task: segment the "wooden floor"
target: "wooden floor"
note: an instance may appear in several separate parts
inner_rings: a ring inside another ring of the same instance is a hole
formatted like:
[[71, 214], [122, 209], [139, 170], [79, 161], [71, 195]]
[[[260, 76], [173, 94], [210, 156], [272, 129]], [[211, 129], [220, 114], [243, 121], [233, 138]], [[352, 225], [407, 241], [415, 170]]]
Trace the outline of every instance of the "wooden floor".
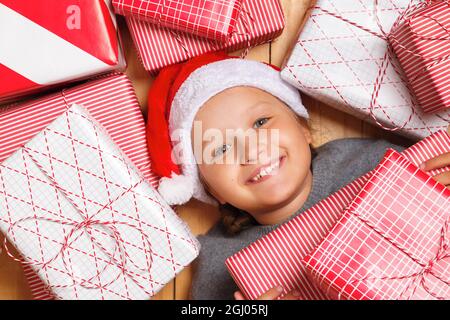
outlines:
[[[347, 137], [369, 137], [384, 138], [399, 144], [408, 144], [406, 140], [391, 134], [331, 108], [308, 97], [304, 96], [304, 102], [311, 115], [311, 126], [314, 140], [312, 144], [316, 147], [331, 140]], [[253, 48], [247, 58], [268, 62], [280, 67], [289, 49], [295, 41], [305, 16], [307, 9], [311, 4], [309, 0], [281, 0], [288, 24], [283, 34], [272, 43]], [[20, 265], [10, 260], [3, 251], [0, 255], [0, 299], [30, 299], [31, 295]], [[146, 115], [147, 93], [152, 81], [145, 70], [141, 67], [123, 20], [119, 19], [119, 23], [127, 56], [128, 66], [127, 73], [134, 83], [137, 94], [144, 113]], [[218, 212], [212, 208], [197, 201], [192, 201], [177, 210], [182, 218], [189, 224], [195, 234], [203, 234], [218, 220]], [[188, 267], [173, 281], [168, 284], [154, 299], [188, 299], [193, 267]]]

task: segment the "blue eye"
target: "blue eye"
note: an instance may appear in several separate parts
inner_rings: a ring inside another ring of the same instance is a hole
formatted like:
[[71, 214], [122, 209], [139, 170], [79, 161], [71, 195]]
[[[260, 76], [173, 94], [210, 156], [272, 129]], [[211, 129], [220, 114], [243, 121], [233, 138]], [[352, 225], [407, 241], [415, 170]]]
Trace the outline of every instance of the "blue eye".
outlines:
[[261, 118], [259, 119], [254, 123], [253, 128], [257, 129], [258, 128], [262, 126], [268, 122], [269, 120], [269, 118]]
[[217, 148], [216, 150], [215, 148], [214, 155], [216, 157], [222, 155], [228, 151], [231, 147], [231, 145], [227, 144], [226, 145], [222, 145], [222, 146]]

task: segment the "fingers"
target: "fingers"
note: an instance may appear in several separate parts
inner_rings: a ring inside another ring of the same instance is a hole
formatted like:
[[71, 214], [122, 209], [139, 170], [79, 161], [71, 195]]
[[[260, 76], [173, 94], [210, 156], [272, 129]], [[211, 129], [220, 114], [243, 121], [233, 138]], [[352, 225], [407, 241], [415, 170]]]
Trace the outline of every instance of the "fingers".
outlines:
[[[274, 300], [280, 297], [284, 290], [281, 286], [280, 286], [272, 288], [258, 298], [257, 300]], [[301, 294], [297, 290], [293, 290], [283, 297], [282, 300], [298, 300], [301, 298]], [[246, 300], [244, 296], [240, 291], [236, 291], [235, 293], [234, 291], [234, 296], [235, 300]]]
[[450, 186], [450, 172], [447, 172], [440, 174], [433, 177], [433, 178], [442, 184], [446, 186]]
[[283, 297], [282, 300], [300, 300], [301, 298], [301, 293], [296, 290], [294, 290], [292, 291]]
[[269, 290], [258, 298], [257, 300], [274, 300], [278, 298], [283, 292], [283, 288], [280, 286], [276, 287], [275, 287]]
[[[269, 290], [264, 294], [260, 296], [258, 300], [274, 300], [278, 298], [282, 295], [283, 291], [283, 287], [279, 286]], [[293, 290], [287, 294], [281, 299], [284, 300], [298, 300], [301, 298], [301, 294], [297, 290]]]
[[422, 164], [420, 168], [425, 171], [428, 171], [445, 167], [450, 165], [450, 152], [449, 152], [427, 161]]
[[245, 300], [245, 298], [241, 292], [240, 291], [236, 291], [234, 294], [235, 301], [236, 300]]

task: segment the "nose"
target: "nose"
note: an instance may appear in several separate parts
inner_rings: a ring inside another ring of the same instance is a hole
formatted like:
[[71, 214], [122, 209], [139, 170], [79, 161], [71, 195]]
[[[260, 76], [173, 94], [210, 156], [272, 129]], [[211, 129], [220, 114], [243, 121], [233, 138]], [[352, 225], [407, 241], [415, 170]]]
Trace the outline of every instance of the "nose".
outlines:
[[258, 140], [259, 141], [246, 141], [245, 145], [242, 145], [241, 148], [242, 151], [241, 154], [242, 155], [240, 163], [243, 165], [249, 165], [256, 164], [263, 160], [264, 153], [268, 152], [267, 151], [263, 142]]

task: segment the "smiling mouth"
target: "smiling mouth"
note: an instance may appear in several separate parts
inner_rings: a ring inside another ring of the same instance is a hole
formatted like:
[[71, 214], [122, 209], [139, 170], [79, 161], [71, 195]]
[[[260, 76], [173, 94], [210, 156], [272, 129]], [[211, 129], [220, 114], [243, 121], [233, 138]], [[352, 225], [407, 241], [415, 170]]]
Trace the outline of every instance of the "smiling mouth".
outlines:
[[246, 184], [255, 184], [260, 183], [269, 179], [281, 168], [285, 161], [286, 157], [287, 156], [282, 156], [275, 162], [270, 165], [260, 168], [258, 173], [247, 180]]

